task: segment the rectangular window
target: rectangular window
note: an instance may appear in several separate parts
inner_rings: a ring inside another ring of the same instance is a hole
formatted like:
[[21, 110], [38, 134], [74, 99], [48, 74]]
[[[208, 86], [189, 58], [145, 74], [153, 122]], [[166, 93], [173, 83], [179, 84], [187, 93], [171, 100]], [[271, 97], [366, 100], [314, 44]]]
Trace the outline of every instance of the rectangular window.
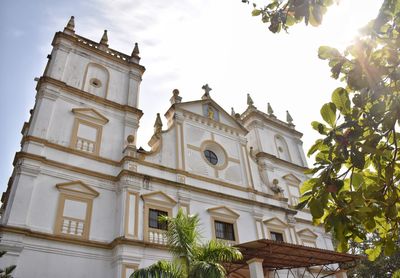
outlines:
[[168, 226], [166, 222], [163, 222], [159, 220], [160, 216], [168, 216], [168, 212], [158, 210], [154, 209], [149, 209], [149, 227], [152, 228], [162, 230], [167, 230], [167, 226]]
[[284, 242], [283, 235], [282, 233], [274, 232], [270, 232], [271, 238], [271, 240], [282, 242]]
[[215, 227], [215, 235], [217, 239], [229, 240], [230, 241], [235, 241], [234, 228], [233, 224], [219, 221], [215, 221], [214, 223]]
[[75, 147], [79, 150], [81, 150], [87, 152], [92, 153], [96, 152], [96, 148], [97, 138], [98, 128], [97, 128], [80, 123], [78, 127], [77, 134], [77, 138]]

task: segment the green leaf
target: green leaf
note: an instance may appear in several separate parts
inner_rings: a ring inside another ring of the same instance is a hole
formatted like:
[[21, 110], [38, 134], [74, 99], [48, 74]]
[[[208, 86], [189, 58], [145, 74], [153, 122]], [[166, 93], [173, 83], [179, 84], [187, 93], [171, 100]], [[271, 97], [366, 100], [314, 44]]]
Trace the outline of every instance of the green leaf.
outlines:
[[320, 111], [321, 115], [325, 122], [327, 122], [330, 126], [334, 127], [336, 122], [336, 108], [335, 104], [331, 103], [326, 103], [328, 104], [324, 104]]
[[340, 52], [336, 49], [328, 46], [320, 46], [318, 52], [318, 57], [323, 60], [336, 58], [341, 57], [341, 56]]
[[324, 209], [322, 204], [320, 200], [316, 199], [312, 199], [314, 200], [311, 200], [309, 205], [311, 213], [314, 219], [318, 219], [322, 217], [324, 214]]
[[293, 16], [289, 15], [287, 15], [285, 24], [288, 26], [293, 26], [296, 22], [295, 18]]
[[364, 181], [364, 178], [362, 174], [358, 173], [353, 173], [352, 178], [352, 185], [356, 190], [361, 186]]
[[350, 113], [350, 102], [349, 95], [346, 89], [340, 87], [336, 89], [335, 89], [333, 93], [332, 94], [332, 101], [338, 109], [340, 111], [344, 114], [346, 114]]
[[395, 250], [395, 245], [392, 239], [387, 239], [385, 246], [384, 251], [385, 256], [388, 256], [392, 255]]
[[257, 9], [254, 9], [252, 12], [252, 16], [259, 16], [261, 14], [261, 10]]
[[363, 170], [365, 165], [365, 154], [361, 152], [357, 151], [359, 150], [354, 150], [351, 154], [351, 161], [354, 166], [355, 167], [361, 170]]
[[316, 183], [317, 179], [313, 178], [315, 179], [310, 179], [306, 181], [302, 184], [300, 188], [300, 192], [302, 195], [306, 192], [312, 190], [313, 187]]
[[375, 248], [371, 249], [368, 249], [364, 252], [368, 255], [368, 259], [371, 261], [375, 261], [376, 259], [380, 254], [382, 250], [381, 245], [376, 245]]
[[319, 149], [319, 147], [323, 144], [323, 140], [319, 139], [315, 142], [315, 143], [310, 149], [307, 154], [308, 158], [309, 157]]

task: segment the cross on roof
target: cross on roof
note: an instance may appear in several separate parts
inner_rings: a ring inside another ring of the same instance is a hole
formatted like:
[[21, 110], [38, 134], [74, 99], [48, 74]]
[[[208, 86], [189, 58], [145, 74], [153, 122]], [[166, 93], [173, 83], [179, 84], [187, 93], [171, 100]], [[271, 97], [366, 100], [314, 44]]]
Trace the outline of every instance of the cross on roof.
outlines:
[[205, 95], [209, 95], [209, 92], [213, 89], [210, 88], [208, 84], [206, 84], [202, 86], [202, 88], [205, 92]]

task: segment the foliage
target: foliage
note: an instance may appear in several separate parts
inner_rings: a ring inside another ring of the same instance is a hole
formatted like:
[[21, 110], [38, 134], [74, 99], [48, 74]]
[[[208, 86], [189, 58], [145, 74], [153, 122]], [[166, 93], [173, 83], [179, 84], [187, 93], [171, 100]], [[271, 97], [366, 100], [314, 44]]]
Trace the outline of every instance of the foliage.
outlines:
[[[269, 24], [269, 30], [274, 33], [277, 33], [283, 30], [287, 31], [289, 27], [294, 25], [296, 23], [303, 22], [307, 25], [317, 26], [321, 24], [323, 17], [329, 6], [333, 4], [333, 0], [287, 0], [283, 1], [279, 0], [271, 0], [269, 4], [263, 7], [257, 7], [256, 3], [252, 3], [254, 8], [252, 12], [252, 16], [260, 16], [263, 23]], [[241, 0], [245, 3], [251, 3], [247, 0]]]
[[[376, 277], [385, 278], [396, 277], [395, 275], [396, 270], [400, 270], [400, 242], [396, 242], [396, 251], [390, 256], [385, 256], [382, 252], [375, 261], [369, 261], [366, 257], [358, 263], [356, 267], [352, 269], [347, 272], [347, 276], [350, 278], [369, 277]], [[369, 249], [374, 246], [374, 242], [378, 237], [375, 235], [369, 235], [367, 239], [363, 243], [351, 242], [350, 245], [350, 249], [351, 253], [356, 254], [364, 254], [365, 250]]]
[[300, 208], [309, 205], [315, 224], [323, 223], [327, 231], [334, 231], [340, 252], [348, 249], [348, 241], [353, 240], [359, 242], [366, 239], [366, 235], [371, 232], [376, 232], [379, 237], [372, 248], [365, 251], [371, 261], [376, 259], [383, 250], [386, 255], [392, 254], [400, 232], [400, 172], [399, 155], [400, 135], [397, 131], [400, 117], [400, 35], [400, 0], [385, 0], [376, 19], [369, 23], [360, 36], [343, 54], [334, 48], [323, 46], [319, 48], [319, 58], [329, 61], [333, 78], [340, 78], [347, 86], [335, 89], [330, 102], [321, 107], [321, 113], [324, 123], [313, 122], [312, 126], [324, 137], [315, 142], [307, 155], [315, 155], [315, 164], [308, 174], [315, 174], [313, 178], [304, 183], [301, 189], [302, 193]]
[[[345, 86], [335, 89], [330, 102], [323, 105], [320, 113], [324, 122], [313, 122], [311, 126], [323, 136], [310, 149], [308, 155], [314, 155], [316, 163], [308, 173], [314, 177], [305, 182], [301, 189], [302, 196], [299, 208], [309, 207], [315, 224], [324, 224], [326, 231], [332, 231], [338, 242], [338, 251], [348, 251], [348, 242], [352, 240], [358, 242], [365, 240], [367, 234], [376, 231], [379, 236], [373, 247], [365, 251], [371, 261], [378, 258], [382, 250], [386, 256], [394, 252], [395, 242], [399, 239], [400, 223], [400, 165], [399, 156], [400, 136], [399, 130], [400, 109], [400, 0], [384, 0], [377, 17], [366, 26], [358, 38], [342, 53], [336, 49], [326, 46], [319, 47], [319, 58], [329, 62], [333, 78], [342, 80]], [[303, 21], [307, 24], [316, 25], [320, 24], [324, 13], [332, 1], [316, 0], [270, 0], [268, 5], [263, 8], [257, 8], [254, 4], [253, 16], [261, 16], [262, 20], [269, 25], [269, 30], [275, 33], [282, 29], [286, 30], [295, 23]]]
[[171, 278], [180, 278], [184, 277], [193, 278], [218, 278], [227, 276], [222, 263], [238, 260], [242, 258], [241, 253], [235, 248], [227, 245], [221, 241], [212, 240], [204, 244], [200, 244], [199, 219], [198, 215], [186, 215], [180, 208], [175, 218], [163, 216], [159, 219], [168, 223], [167, 238], [167, 245], [173, 256], [173, 261], [160, 261], [146, 268], [135, 271], [130, 278], [146, 278], [150, 277]]
[[[15, 269], [16, 267], [14, 264], [3, 269], [0, 268], [0, 278], [12, 278], [12, 273]], [[0, 258], [4, 256], [7, 252], [5, 251], [0, 251]]]

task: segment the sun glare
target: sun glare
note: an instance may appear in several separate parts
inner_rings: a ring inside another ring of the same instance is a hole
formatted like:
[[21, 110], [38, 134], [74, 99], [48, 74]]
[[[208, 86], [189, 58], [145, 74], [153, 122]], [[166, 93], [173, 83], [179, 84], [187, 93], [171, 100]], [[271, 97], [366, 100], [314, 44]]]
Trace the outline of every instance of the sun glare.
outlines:
[[359, 34], [359, 30], [365, 26], [368, 22], [376, 17], [378, 11], [382, 1], [370, 0], [342, 0], [339, 4], [335, 4], [329, 9], [324, 18], [321, 28], [321, 32], [325, 33], [324, 37], [331, 45], [340, 48], [346, 47]]

